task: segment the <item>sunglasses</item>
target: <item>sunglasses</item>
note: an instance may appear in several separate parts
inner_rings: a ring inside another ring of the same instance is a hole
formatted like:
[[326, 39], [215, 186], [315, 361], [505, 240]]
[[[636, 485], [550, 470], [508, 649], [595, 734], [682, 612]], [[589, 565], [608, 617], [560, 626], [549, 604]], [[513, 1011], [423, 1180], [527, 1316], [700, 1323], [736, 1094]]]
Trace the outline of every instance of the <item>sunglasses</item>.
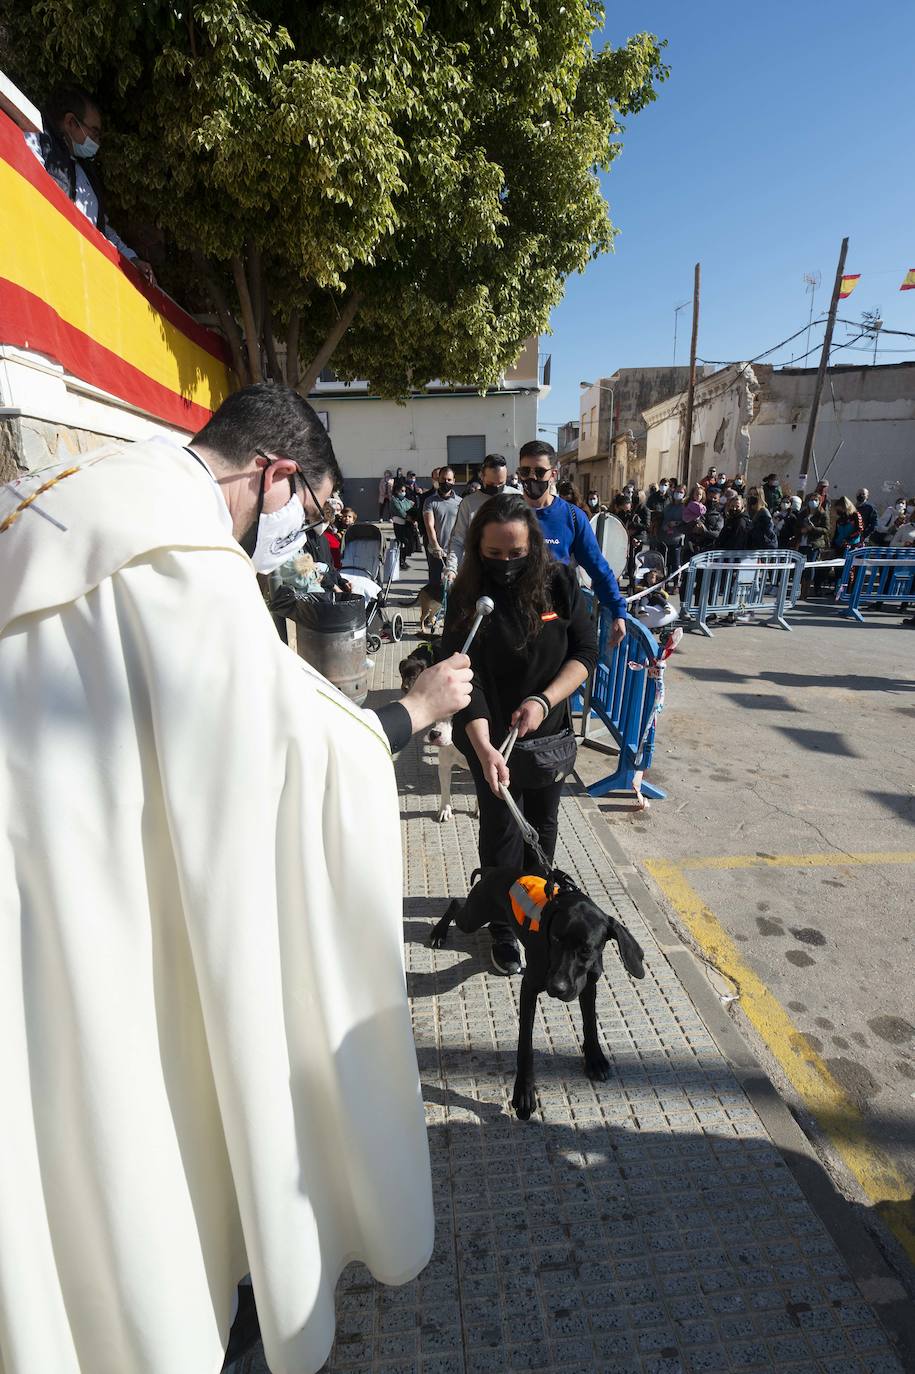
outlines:
[[[254, 452], [271, 466], [278, 461], [290, 461], [296, 464], [296, 475], [302, 481], [303, 485], [311, 499], [317, 514], [308, 525], [309, 529], [314, 525], [322, 523], [324, 518], [322, 505], [318, 500], [301, 466], [297, 460], [289, 458], [287, 455], [277, 454], [272, 458], [262, 450], [256, 448]], [[294, 477], [289, 478], [293, 490], [294, 492]], [[308, 518], [305, 511], [306, 522]]]
[[519, 477], [523, 480], [544, 480], [548, 478], [552, 472], [552, 468], [539, 468], [519, 467]]

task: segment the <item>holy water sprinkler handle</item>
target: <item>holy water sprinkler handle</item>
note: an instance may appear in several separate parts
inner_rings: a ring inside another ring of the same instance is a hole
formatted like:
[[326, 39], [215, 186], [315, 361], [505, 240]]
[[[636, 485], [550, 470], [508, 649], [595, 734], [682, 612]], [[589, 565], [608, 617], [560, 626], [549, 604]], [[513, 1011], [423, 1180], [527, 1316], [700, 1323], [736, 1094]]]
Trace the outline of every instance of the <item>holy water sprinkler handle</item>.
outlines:
[[487, 596], [481, 596], [476, 603], [476, 614], [467, 637], [461, 651], [466, 655], [484, 617], [490, 615], [494, 608], [494, 601]]

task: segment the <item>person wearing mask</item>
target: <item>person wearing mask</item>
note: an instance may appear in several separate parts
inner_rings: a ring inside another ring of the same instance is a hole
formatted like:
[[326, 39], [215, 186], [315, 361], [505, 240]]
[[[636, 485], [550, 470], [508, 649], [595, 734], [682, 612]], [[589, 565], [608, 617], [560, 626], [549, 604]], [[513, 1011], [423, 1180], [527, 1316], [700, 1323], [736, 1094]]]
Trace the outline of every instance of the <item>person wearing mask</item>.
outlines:
[[823, 559], [829, 539], [829, 518], [821, 503], [817, 494], [813, 493], [805, 499], [804, 506], [799, 518], [797, 546], [805, 558], [805, 568], [802, 578], [802, 598], [807, 599], [812, 591], [818, 594], [821, 589], [821, 576], [814, 570], [813, 565]]
[[[464, 642], [481, 593], [491, 597], [495, 608], [483, 622], [469, 652], [474, 675], [470, 704], [454, 717], [454, 744], [466, 757], [479, 801], [479, 858], [483, 869], [505, 866], [518, 874], [540, 871], [499, 791], [506, 784], [524, 816], [536, 830], [546, 858], [552, 862], [557, 838], [559, 805], [564, 778], [575, 763], [575, 738], [570, 725], [568, 698], [585, 681], [597, 662], [596, 628], [572, 569], [550, 556], [535, 509], [522, 497], [507, 493], [489, 499], [473, 518], [465, 543], [462, 563], [448, 600], [442, 644], [445, 654]], [[521, 964], [513, 924], [497, 918], [490, 925], [492, 965], [502, 974], [520, 974]], [[512, 727], [518, 727], [518, 741], [507, 764], [499, 749]]]
[[525, 500], [539, 522], [546, 546], [553, 558], [562, 563], [573, 561], [590, 576], [594, 593], [601, 604], [610, 610], [613, 620], [610, 638], [610, 648], [620, 643], [626, 635], [626, 603], [620, 592], [615, 575], [601, 552], [586, 514], [554, 494], [551, 488], [555, 473], [555, 449], [545, 441], [533, 440], [522, 446], [519, 453], [520, 464], [519, 471]]
[[898, 498], [891, 505], [887, 506], [877, 522], [872, 537], [872, 544], [879, 546], [887, 546], [891, 543], [893, 535], [900, 523], [904, 522], [906, 510], [906, 502], [904, 498]]
[[591, 491], [587, 494], [585, 505], [589, 517], [593, 517], [601, 512], [602, 508], [599, 494], [595, 491]]
[[630, 588], [633, 586], [636, 556], [641, 551], [647, 533], [644, 512], [637, 509], [633, 495], [627, 487], [614, 500], [612, 514], [619, 520], [626, 530], [628, 538], [627, 556], [624, 573]]
[[318, 414], [290, 387], [265, 383], [233, 391], [185, 447], [176, 440], [114, 441], [43, 470], [40, 496], [31, 473], [0, 490], [0, 860], [4, 878], [0, 988], [4, 1151], [16, 1170], [0, 1210], [2, 1365], [32, 1374], [214, 1372], [222, 1367], [239, 1282], [249, 1270], [268, 1363], [273, 1370], [317, 1370], [334, 1337], [334, 1284], [344, 1256], [362, 1260], [378, 1276], [401, 1284], [426, 1266], [433, 1246], [433, 1202], [427, 1140], [404, 979], [399, 805], [391, 749], [470, 702], [470, 660], [461, 656], [426, 670], [402, 702], [362, 711], [281, 642], [256, 580], [299, 552], [341, 473]]
[[446, 557], [462, 499], [454, 490], [454, 473], [450, 467], [444, 467], [439, 470], [436, 490], [423, 505], [423, 517], [427, 537], [429, 580], [437, 586], [442, 583]]
[[646, 505], [649, 517], [649, 523], [648, 527], [650, 536], [657, 541], [660, 533], [661, 516], [667, 501], [669, 486], [667, 479], [662, 477], [657, 484], [650, 487]]
[[729, 501], [725, 511], [722, 529], [717, 546], [721, 550], [742, 551], [749, 548], [751, 523], [747, 515], [742, 497], [734, 495]]
[[779, 546], [772, 516], [763, 491], [756, 487], [752, 487], [747, 494], [747, 513], [750, 519], [749, 548], [757, 550], [775, 550]]
[[800, 526], [800, 519], [801, 501], [796, 497], [783, 497], [778, 510], [774, 513], [773, 518], [779, 549], [790, 549], [795, 548]]
[[52, 92], [43, 113], [45, 129], [41, 134], [29, 133], [24, 135], [26, 143], [48, 173], [80, 211], [152, 286], [156, 284], [153, 268], [122, 240], [110, 224], [105, 209], [101, 184], [93, 166], [93, 160], [99, 151], [103, 136], [101, 112], [92, 97], [79, 86], [64, 86]]
[[393, 474], [387, 468], [379, 480], [378, 489], [379, 513], [379, 521], [386, 521], [390, 515], [390, 505], [393, 488]]
[[426, 557], [430, 580], [431, 580], [431, 572], [432, 560], [428, 542], [428, 534], [424, 517], [426, 505], [437, 493], [438, 481], [441, 469], [436, 467], [430, 474], [431, 482], [431, 488], [423, 491], [418, 502], [418, 526], [424, 552]]
[[909, 498], [905, 505], [903, 520], [895, 528], [891, 541], [892, 547], [910, 547], [915, 545], [915, 498]]
[[447, 546], [444, 575], [446, 585], [450, 585], [459, 570], [470, 525], [476, 513], [486, 501], [495, 495], [500, 495], [506, 489], [507, 477], [506, 458], [501, 454], [494, 453], [486, 455], [480, 470], [481, 486], [478, 492], [468, 494], [461, 502]]
[[694, 541], [698, 540], [700, 549], [710, 549], [716, 547], [724, 524], [724, 516], [721, 504], [721, 498], [717, 486], [711, 486], [706, 490], [705, 503], [705, 513], [692, 527], [691, 536]]
[[413, 542], [411, 530], [410, 518], [414, 503], [407, 494], [404, 477], [394, 477], [390, 507], [390, 515], [400, 552], [400, 570], [406, 569]]
[[763, 478], [762, 495], [769, 511], [773, 513], [780, 507], [784, 494], [776, 474], [771, 473]]
[[682, 561], [682, 557], [685, 534], [683, 523], [683, 517], [686, 501], [686, 490], [682, 483], [677, 482], [670, 494], [670, 499], [665, 505], [660, 516], [659, 539], [665, 555], [666, 567], [668, 575], [672, 573]]
[[868, 489], [862, 487], [856, 494], [856, 505], [862, 520], [863, 527], [862, 534], [864, 543], [868, 543], [876, 528], [878, 519], [878, 513], [876, 507], [870, 502]]
[[[707, 513], [708, 490], [699, 483], [692, 488], [683, 510], [682, 525], [684, 533], [683, 560], [687, 561], [710, 545], [704, 521]], [[717, 491], [716, 487], [710, 487], [710, 491]]]
[[557, 494], [565, 501], [583, 511], [587, 514], [588, 510], [584, 502], [578, 489], [571, 481], [564, 480], [557, 483]]
[[832, 504], [834, 523], [832, 542], [832, 549], [836, 557], [844, 557], [847, 552], [861, 545], [863, 533], [863, 520], [855, 505], [846, 497], [839, 497]]

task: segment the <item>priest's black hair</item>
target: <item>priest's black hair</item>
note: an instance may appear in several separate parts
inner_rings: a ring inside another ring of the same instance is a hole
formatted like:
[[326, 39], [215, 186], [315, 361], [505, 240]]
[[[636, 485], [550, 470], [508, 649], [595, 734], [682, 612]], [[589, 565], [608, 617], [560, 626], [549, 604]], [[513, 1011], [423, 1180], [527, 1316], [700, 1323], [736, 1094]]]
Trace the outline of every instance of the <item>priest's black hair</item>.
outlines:
[[329, 476], [335, 489], [342, 485], [343, 479], [328, 433], [312, 406], [300, 395], [289, 387], [272, 383], [259, 383], [231, 393], [191, 441], [211, 449], [229, 466], [247, 467], [257, 450], [294, 460], [313, 487]]

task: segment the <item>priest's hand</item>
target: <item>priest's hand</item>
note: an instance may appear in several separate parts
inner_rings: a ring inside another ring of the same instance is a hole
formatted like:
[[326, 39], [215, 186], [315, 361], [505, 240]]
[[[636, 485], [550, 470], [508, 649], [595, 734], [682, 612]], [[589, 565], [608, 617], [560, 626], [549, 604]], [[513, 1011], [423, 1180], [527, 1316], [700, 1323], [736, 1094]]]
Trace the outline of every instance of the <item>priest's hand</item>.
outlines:
[[423, 730], [437, 721], [450, 717], [468, 705], [471, 696], [472, 674], [469, 656], [455, 653], [445, 660], [423, 671], [402, 701], [411, 718], [413, 733]]

